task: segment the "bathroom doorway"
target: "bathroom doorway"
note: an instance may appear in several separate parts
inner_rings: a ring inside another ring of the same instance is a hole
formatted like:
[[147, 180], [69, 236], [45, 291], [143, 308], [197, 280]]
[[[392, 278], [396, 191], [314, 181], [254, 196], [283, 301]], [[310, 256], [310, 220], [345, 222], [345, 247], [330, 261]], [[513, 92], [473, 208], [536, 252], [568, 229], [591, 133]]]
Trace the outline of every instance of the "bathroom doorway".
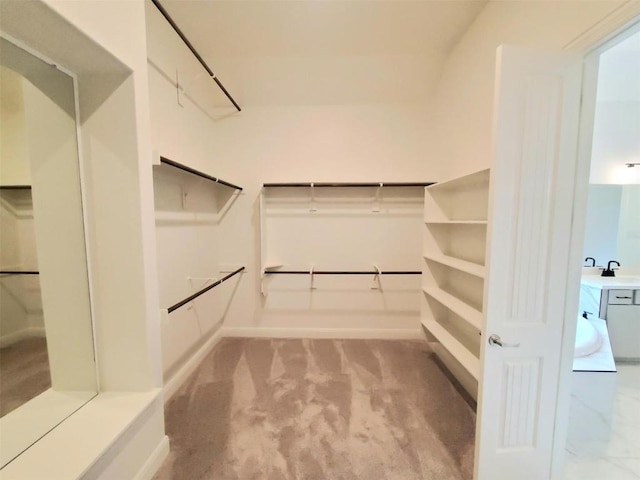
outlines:
[[571, 396], [565, 457], [564, 480], [609, 478], [619, 480], [639, 478], [640, 419], [633, 407], [640, 397], [640, 248], [640, 138], [637, 133], [640, 129], [640, 21], [635, 23], [595, 50], [586, 59], [586, 83], [593, 76], [595, 98], [585, 102], [586, 115], [593, 114], [593, 130], [583, 137], [591, 161], [586, 206], [586, 218], [582, 249], [585, 262], [581, 273], [579, 307], [572, 373], [570, 377]]

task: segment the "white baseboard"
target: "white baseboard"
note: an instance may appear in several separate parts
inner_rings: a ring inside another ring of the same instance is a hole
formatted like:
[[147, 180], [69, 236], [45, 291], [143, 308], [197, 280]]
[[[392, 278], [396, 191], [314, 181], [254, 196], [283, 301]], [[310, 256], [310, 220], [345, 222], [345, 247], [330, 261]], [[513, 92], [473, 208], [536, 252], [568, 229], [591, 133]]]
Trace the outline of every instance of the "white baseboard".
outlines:
[[367, 329], [349, 328], [345, 329], [335, 328], [280, 328], [258, 327], [223, 327], [222, 331], [222, 335], [226, 337], [250, 337], [273, 338], [316, 338], [339, 339], [424, 339], [424, 334], [421, 329]]
[[28, 338], [39, 337], [45, 337], [46, 335], [44, 327], [29, 327], [22, 330], [5, 335], [0, 337], [0, 348], [4, 348], [20, 341]]
[[163, 389], [164, 399], [165, 403], [171, 398], [187, 379], [197, 368], [205, 357], [222, 338], [223, 336], [223, 328], [219, 328], [195, 353], [188, 358], [185, 362], [170, 378], [166, 380]]
[[168, 436], [165, 435], [145, 463], [141, 469], [135, 477], [135, 480], [151, 480], [160, 468], [170, 452], [170, 445]]

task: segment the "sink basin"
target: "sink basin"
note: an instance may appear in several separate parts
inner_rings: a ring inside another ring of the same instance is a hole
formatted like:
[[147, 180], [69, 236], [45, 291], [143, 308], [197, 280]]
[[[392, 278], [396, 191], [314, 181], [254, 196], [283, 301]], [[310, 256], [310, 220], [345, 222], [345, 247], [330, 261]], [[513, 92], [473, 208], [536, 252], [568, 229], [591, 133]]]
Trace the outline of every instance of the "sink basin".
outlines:
[[579, 315], [577, 323], [576, 337], [574, 351], [574, 358], [577, 358], [587, 356], [599, 350], [602, 345], [602, 339], [600, 335], [589, 320], [588, 320]]

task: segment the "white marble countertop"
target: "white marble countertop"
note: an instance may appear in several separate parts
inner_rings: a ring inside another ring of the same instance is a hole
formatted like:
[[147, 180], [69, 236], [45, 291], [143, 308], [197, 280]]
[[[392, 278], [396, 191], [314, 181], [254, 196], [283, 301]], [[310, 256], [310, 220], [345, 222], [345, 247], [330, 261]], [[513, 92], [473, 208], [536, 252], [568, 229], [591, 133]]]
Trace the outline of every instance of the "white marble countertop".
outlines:
[[604, 277], [597, 275], [582, 275], [581, 279], [581, 283], [590, 287], [597, 288], [602, 290], [611, 289], [640, 289], [640, 275], [618, 275], [615, 277]]

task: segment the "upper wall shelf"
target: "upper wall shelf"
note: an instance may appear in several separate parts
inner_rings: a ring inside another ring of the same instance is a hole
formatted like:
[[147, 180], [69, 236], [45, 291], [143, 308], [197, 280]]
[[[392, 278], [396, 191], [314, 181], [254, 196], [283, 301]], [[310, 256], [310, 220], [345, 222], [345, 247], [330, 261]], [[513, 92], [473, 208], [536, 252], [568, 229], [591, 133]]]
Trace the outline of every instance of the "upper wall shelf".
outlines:
[[425, 220], [425, 224], [438, 225], [487, 225], [488, 222], [485, 220]]
[[31, 190], [33, 186], [29, 185], [0, 185], [0, 190], [24, 190], [26, 189]]
[[160, 159], [161, 163], [181, 170], [222, 185], [241, 191], [244, 189], [241, 187], [225, 181], [221, 179], [207, 174], [169, 159], [165, 157], [161, 156]]
[[432, 182], [366, 182], [362, 183], [346, 182], [341, 183], [335, 182], [307, 182], [305, 183], [297, 182], [291, 183], [267, 183], [263, 184], [263, 187], [268, 188], [281, 188], [304, 187], [339, 187], [347, 188], [360, 187], [425, 187], [435, 184]]

